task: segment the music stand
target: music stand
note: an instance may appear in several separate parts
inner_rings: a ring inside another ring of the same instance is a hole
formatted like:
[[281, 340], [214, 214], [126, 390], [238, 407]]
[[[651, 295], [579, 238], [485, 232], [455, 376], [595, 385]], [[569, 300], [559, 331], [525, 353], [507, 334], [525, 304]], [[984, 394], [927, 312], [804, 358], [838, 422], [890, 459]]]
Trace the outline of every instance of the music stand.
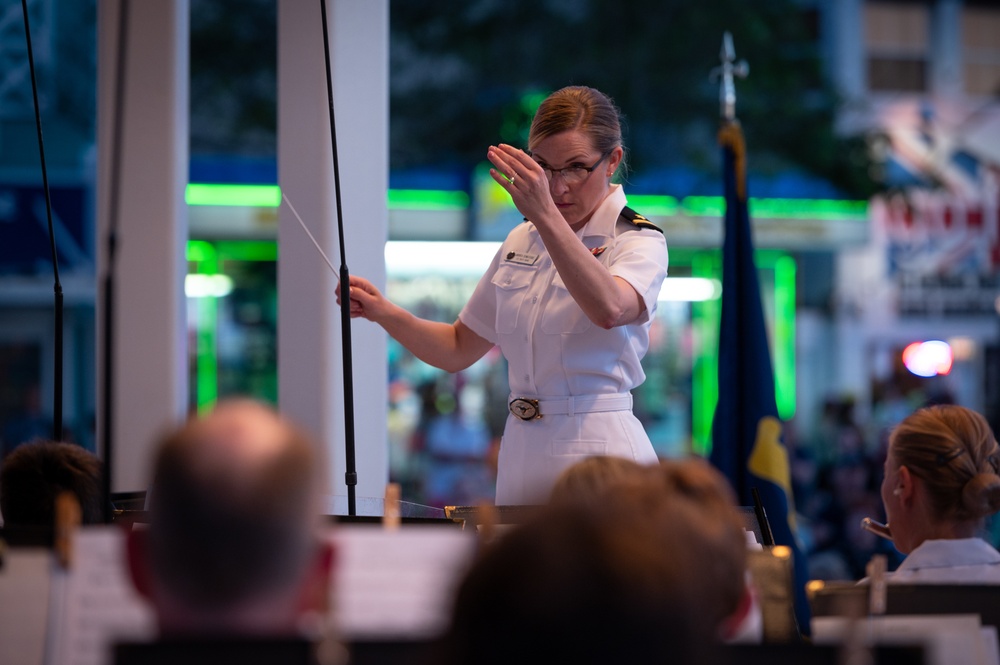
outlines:
[[[495, 524], [506, 525], [513, 525], [523, 523], [541, 508], [537, 505], [498, 505], [485, 508], [492, 514], [487, 518]], [[446, 506], [444, 510], [445, 516], [450, 519], [467, 523], [477, 527], [483, 520], [483, 509], [477, 506]]]
[[187, 665], [221, 665], [225, 664], [254, 665], [309, 665], [318, 662], [314, 656], [315, 646], [309, 641], [294, 637], [255, 638], [237, 637], [220, 637], [216, 638], [178, 639], [164, 639], [148, 642], [125, 642], [114, 645], [112, 665], [176, 665], [180, 663]]
[[738, 510], [743, 520], [745, 530], [753, 533], [758, 544], [764, 545], [763, 534], [758, 516], [754, 506], [739, 506]]
[[53, 548], [55, 540], [55, 531], [53, 526], [23, 526], [5, 525], [0, 528], [0, 541], [11, 547], [32, 547]]
[[763, 637], [765, 642], [796, 642], [802, 639], [801, 631], [794, 610], [793, 566], [790, 553], [786, 548], [763, 548], [748, 551], [748, 570], [757, 595], [757, 600], [760, 608], [763, 627]]
[[[385, 500], [381, 497], [356, 497], [356, 511], [352, 516], [348, 509], [348, 498], [344, 495], [327, 495], [324, 499], [324, 514], [340, 519], [357, 517], [380, 518], [384, 515]], [[447, 519], [443, 509], [407, 501], [399, 501], [399, 513], [401, 518], [420, 518], [424, 520], [443, 520]]]
[[144, 510], [146, 506], [147, 493], [144, 489], [137, 491], [116, 492], [112, 493], [110, 499], [114, 510], [129, 511], [139, 511]]
[[349, 653], [348, 662], [352, 665], [431, 665], [442, 661], [443, 650], [439, 639], [414, 639], [360, 640], [351, 640], [345, 644]]
[[[795, 663], [799, 665], [839, 665], [844, 662], [844, 650], [836, 645], [818, 645], [801, 642], [784, 643], [745, 644], [727, 645], [723, 647], [723, 655], [731, 656], [725, 662], [738, 663], [742, 665], [773, 665], [777, 663]], [[920, 646], [884, 645], [877, 645], [870, 648], [871, 664], [876, 665], [924, 665], [926, 661], [924, 648]]]
[[[972, 584], [893, 584], [886, 584], [886, 615], [951, 614], [978, 614], [984, 626], [1000, 626], [1000, 585]], [[868, 616], [868, 586], [851, 583], [828, 583], [807, 590], [813, 616], [835, 616], [854, 611], [856, 616]]]

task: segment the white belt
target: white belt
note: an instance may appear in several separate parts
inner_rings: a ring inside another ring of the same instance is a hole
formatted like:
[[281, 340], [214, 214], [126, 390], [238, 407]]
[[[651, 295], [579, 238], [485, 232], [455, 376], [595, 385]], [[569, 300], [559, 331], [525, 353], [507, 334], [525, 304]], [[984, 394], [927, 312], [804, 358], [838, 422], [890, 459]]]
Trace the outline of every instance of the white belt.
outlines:
[[572, 416], [580, 413], [605, 412], [631, 410], [633, 401], [630, 393], [623, 394], [605, 394], [572, 396], [561, 398], [542, 398], [516, 397], [512, 395], [509, 404], [509, 411], [515, 416], [523, 420], [532, 420], [548, 415], [568, 415]]

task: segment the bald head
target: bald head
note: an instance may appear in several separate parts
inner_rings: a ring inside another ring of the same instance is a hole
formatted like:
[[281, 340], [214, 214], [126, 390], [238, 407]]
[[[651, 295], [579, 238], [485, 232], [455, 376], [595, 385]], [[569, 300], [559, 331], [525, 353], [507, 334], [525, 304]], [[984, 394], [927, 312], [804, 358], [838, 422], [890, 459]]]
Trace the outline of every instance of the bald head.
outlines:
[[170, 479], [173, 473], [179, 474], [185, 481], [210, 492], [219, 499], [231, 502], [271, 498], [267, 494], [275, 493], [282, 494], [291, 487], [285, 488], [282, 482], [284, 473], [311, 475], [312, 446], [299, 432], [268, 406], [249, 400], [235, 400], [222, 403], [206, 417], [192, 420], [165, 440], [156, 462], [154, 488], [163, 491], [158, 485]]
[[177, 601], [203, 610], [224, 610], [276, 594], [296, 584], [315, 545], [317, 466], [311, 441], [269, 407], [251, 400], [225, 401], [206, 417], [193, 419], [167, 437], [160, 446], [155, 463], [151, 497], [149, 536], [149, 561], [155, 581]]

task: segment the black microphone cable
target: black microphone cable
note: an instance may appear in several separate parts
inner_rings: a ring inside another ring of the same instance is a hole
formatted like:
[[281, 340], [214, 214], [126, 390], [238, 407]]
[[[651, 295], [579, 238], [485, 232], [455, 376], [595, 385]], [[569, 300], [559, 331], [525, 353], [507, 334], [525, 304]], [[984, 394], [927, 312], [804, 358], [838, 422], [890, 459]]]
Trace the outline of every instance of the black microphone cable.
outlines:
[[112, 493], [113, 460], [114, 368], [115, 278], [119, 208], [124, 117], [124, 107], [129, 6], [131, 0], [120, 0], [117, 29], [117, 53], [114, 98], [114, 109], [112, 119], [112, 138], [108, 209], [107, 251], [103, 287], [102, 348], [101, 431], [104, 471], [103, 476], [104, 490], [105, 523], [111, 523], [113, 514]]
[[22, 0], [23, 16], [36, 124], [45, 202], [54, 278], [54, 363], [52, 440], [60, 442], [63, 438], [63, 314], [64, 310], [63, 293], [59, 275], [58, 256], [52, 218], [51, 198], [47, 175], [41, 118], [31, 38], [27, 0]]

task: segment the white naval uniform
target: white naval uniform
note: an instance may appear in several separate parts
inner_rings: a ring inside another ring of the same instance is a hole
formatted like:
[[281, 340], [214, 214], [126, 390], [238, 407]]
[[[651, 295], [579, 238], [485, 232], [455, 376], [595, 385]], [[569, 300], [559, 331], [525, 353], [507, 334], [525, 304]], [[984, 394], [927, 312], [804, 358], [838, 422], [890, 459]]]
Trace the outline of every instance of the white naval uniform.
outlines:
[[979, 538], [964, 538], [962, 539], [942, 539], [926, 540], [916, 548], [901, 562], [896, 571], [886, 574], [886, 582], [893, 583], [981, 584], [986, 585], [1000, 584], [1000, 552], [987, 542]]
[[458, 318], [475, 333], [499, 346], [508, 362], [511, 398], [540, 399], [541, 418], [526, 421], [508, 414], [500, 450], [496, 500], [497, 505], [529, 504], [544, 501], [557, 475], [578, 460], [592, 455], [613, 455], [651, 464], [657, 457], [641, 424], [631, 412], [631, 391], [646, 378], [639, 362], [648, 350], [648, 334], [662, 282], [666, 275], [668, 256], [664, 235], [654, 229], [642, 229], [619, 215], [627, 202], [620, 186], [616, 185], [577, 235], [611, 274], [628, 282], [642, 298], [646, 310], [632, 323], [606, 330], [590, 321], [565, 287], [533, 223], [525, 222], [511, 231]]

